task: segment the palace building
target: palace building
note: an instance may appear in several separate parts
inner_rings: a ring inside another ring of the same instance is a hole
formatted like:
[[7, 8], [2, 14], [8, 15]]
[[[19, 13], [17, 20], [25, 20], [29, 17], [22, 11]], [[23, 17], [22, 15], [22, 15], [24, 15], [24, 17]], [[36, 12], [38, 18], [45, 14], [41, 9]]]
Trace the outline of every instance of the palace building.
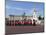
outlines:
[[24, 15], [26, 14], [24, 11], [23, 15], [20, 16], [16, 15], [8, 15], [10, 16], [6, 17], [6, 20], [10, 21], [11, 20], [16, 21], [17, 20], [21, 21], [24, 20], [25, 21], [32, 20], [32, 24], [33, 24], [35, 19], [35, 24], [40, 24], [41, 21], [39, 21], [37, 15], [36, 16], [36, 11], [35, 8], [32, 16], [28, 16]]

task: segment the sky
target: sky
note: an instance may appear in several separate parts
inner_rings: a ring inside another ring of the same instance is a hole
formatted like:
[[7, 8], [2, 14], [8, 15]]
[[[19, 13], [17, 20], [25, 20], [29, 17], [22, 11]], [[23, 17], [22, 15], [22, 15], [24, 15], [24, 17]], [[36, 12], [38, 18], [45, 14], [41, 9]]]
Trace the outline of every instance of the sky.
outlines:
[[6, 8], [5, 6], [6, 12], [6, 16], [13, 15], [20, 15], [18, 16], [23, 15], [24, 11], [25, 13], [25, 15], [30, 16], [34, 15], [33, 14], [34, 8], [36, 11], [36, 15], [39, 16], [39, 15], [44, 16], [44, 3], [40, 2], [30, 2], [20, 1], [8, 0], [4, 0], [6, 1], [5, 5], [6, 3]]

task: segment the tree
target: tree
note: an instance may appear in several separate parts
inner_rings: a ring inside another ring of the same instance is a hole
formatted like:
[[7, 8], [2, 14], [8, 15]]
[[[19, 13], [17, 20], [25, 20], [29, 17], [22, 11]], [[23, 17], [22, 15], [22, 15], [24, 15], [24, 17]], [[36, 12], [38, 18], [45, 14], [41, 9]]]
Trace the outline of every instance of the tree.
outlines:
[[38, 18], [40, 21], [42, 19], [40, 15]]

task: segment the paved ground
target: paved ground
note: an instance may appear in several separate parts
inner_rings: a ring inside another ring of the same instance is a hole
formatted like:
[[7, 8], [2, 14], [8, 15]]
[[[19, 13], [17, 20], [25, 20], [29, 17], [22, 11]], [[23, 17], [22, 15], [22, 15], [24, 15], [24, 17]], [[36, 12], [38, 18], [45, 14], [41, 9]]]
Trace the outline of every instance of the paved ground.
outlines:
[[23, 33], [34, 33], [39, 32], [37, 33], [42, 32], [44, 32], [44, 27], [40, 25], [36, 26], [6, 26], [6, 33], [8, 34], [12, 34]]

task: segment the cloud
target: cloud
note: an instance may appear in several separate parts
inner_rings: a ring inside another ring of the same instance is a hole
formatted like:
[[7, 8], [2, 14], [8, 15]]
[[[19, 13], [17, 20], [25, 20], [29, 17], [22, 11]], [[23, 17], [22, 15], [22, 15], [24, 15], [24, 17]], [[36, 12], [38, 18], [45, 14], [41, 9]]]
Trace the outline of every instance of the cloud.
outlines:
[[[16, 14], [20, 15], [24, 13], [22, 12], [25, 12], [27, 16], [28, 15], [32, 15], [33, 14], [34, 8], [30, 9], [18, 7], [13, 7], [6, 5], [6, 11], [7, 15], [12, 14], [18, 15]], [[36, 8], [35, 10], [37, 11], [37, 15], [38, 15], [43, 11], [39, 11], [39, 8]], [[43, 14], [43, 13], [42, 12], [42, 14]]]
[[19, 0], [10, 0], [13, 1], [21, 1]]
[[6, 5], [6, 9], [11, 9], [13, 7]]
[[6, 9], [11, 9], [15, 10], [13, 9], [18, 10], [27, 11], [32, 9], [21, 8], [20, 6], [20, 8], [18, 7], [13, 7], [6, 5]]
[[27, 9], [16, 7], [6, 6], [6, 14], [9, 15], [10, 14], [21, 15], [22, 15], [25, 11], [26, 15], [28, 15], [32, 14], [32, 10], [31, 9]]

